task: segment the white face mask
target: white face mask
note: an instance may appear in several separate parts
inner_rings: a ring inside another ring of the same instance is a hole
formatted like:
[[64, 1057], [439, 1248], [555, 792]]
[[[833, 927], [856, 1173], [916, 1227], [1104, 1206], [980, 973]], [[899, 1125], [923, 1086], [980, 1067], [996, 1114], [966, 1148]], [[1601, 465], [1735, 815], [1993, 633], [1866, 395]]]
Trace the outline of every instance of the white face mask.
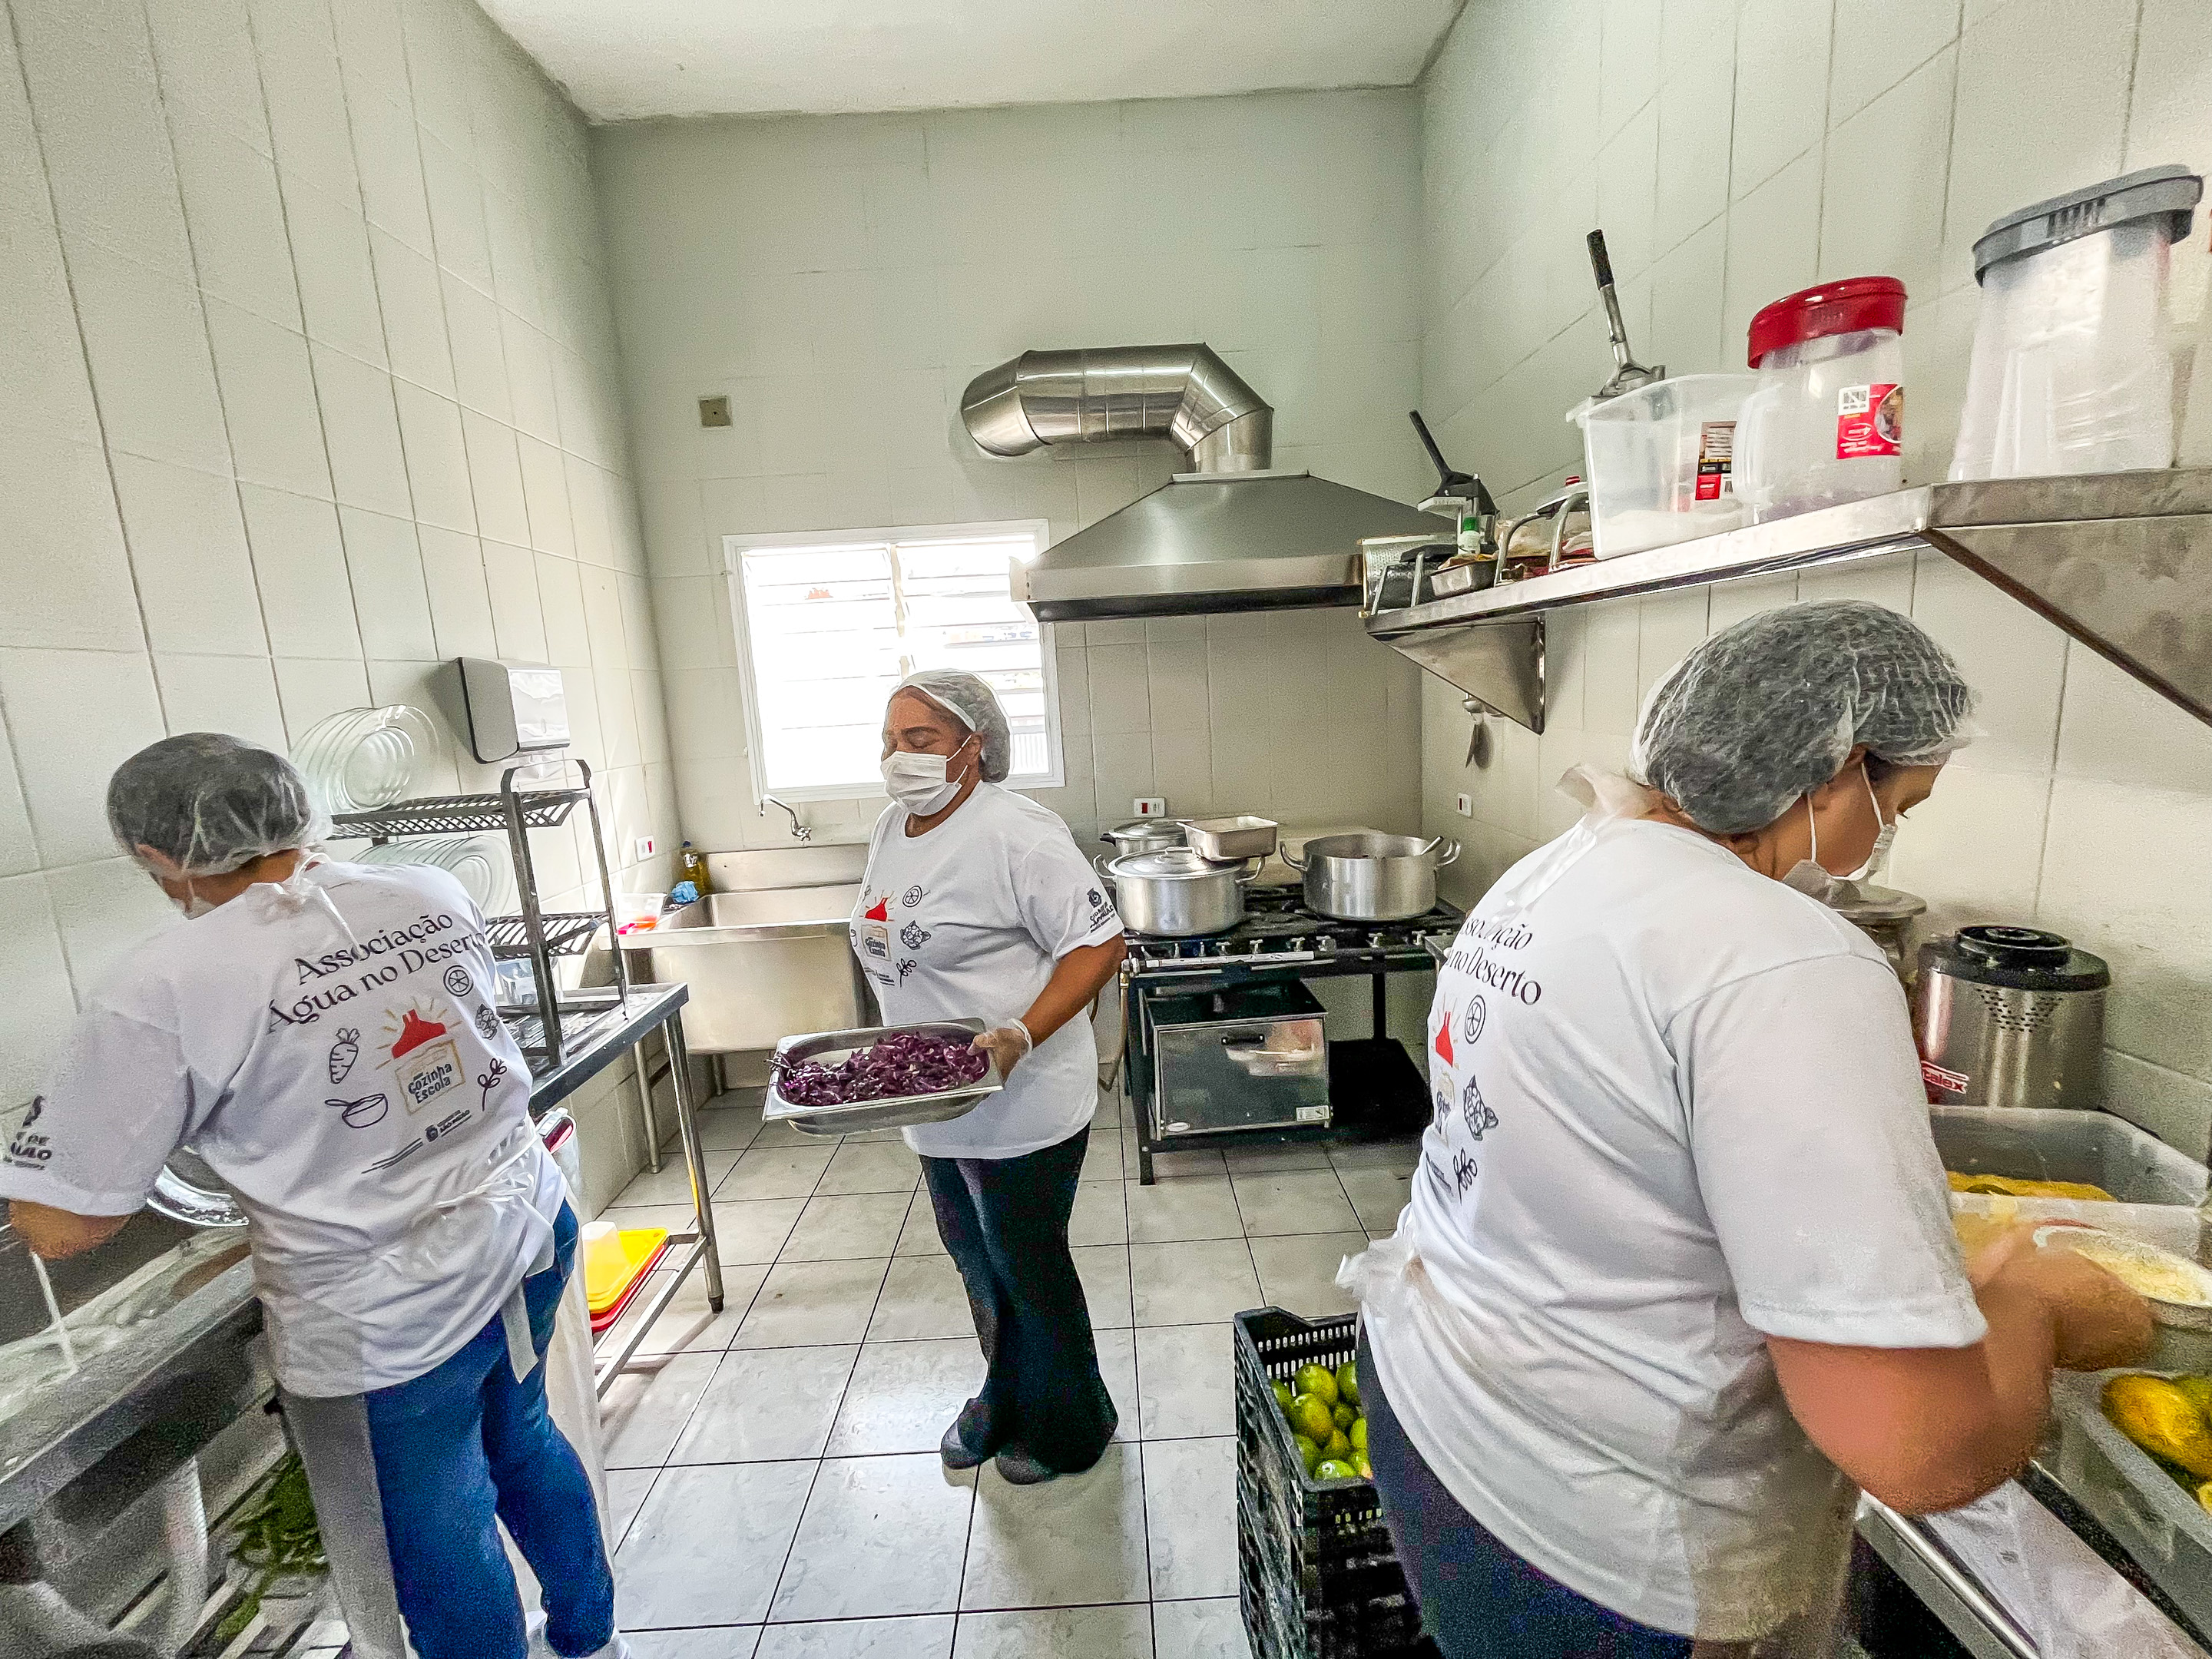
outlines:
[[891, 798], [914, 816], [927, 817], [944, 809], [959, 791], [960, 779], [948, 775], [951, 761], [962, 752], [957, 749], [952, 757], [896, 751], [884, 757], [880, 767], [885, 787]]
[[1849, 878], [1838, 878], [1818, 862], [1817, 821], [1813, 812], [1809, 795], [1806, 797], [1812, 856], [1800, 861], [1783, 877], [1784, 884], [1832, 905], [1845, 895], [1849, 884], [1870, 878], [1881, 870], [1893, 842], [1898, 828], [1896, 820], [1885, 819], [1869, 778], [1863, 764], [1863, 778], [1880, 828], [1869, 860]]

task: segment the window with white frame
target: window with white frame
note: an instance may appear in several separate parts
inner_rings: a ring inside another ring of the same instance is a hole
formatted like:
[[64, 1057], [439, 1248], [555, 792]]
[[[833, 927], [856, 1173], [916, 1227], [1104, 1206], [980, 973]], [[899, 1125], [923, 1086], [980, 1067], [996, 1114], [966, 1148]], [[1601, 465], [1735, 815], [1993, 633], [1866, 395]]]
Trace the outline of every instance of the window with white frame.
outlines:
[[1059, 787], [1064, 781], [1054, 656], [1049, 629], [1011, 596], [1011, 571], [1044, 549], [1049, 526], [1036, 520], [861, 532], [726, 537], [724, 544], [745, 687], [755, 793], [795, 800], [850, 799], [879, 791], [882, 715], [890, 690], [905, 674], [932, 667], [973, 672], [994, 688], [1014, 734], [1009, 788]]

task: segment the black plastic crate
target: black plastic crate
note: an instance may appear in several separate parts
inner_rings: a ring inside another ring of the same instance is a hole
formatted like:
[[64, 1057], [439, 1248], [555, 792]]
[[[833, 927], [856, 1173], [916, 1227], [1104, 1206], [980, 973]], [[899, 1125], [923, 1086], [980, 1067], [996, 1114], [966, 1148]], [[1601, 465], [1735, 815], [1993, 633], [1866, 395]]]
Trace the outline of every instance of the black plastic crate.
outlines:
[[1362, 1478], [1321, 1481], [1307, 1474], [1272, 1389], [1273, 1379], [1291, 1380], [1300, 1366], [1316, 1363], [1334, 1369], [1355, 1357], [1357, 1340], [1356, 1315], [1308, 1320], [1276, 1308], [1241, 1312], [1235, 1319], [1240, 1602], [1254, 1659], [1383, 1659], [1436, 1654], [1420, 1632], [1419, 1613], [1396, 1559], [1373, 1485]]

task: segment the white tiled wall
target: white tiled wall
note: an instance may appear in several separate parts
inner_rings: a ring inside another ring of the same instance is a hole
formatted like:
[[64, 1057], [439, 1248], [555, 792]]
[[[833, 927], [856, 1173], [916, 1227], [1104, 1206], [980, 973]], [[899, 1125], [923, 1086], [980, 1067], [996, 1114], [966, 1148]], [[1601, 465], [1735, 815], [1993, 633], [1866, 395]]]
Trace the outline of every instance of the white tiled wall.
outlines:
[[[1206, 340], [1276, 409], [1277, 463], [1413, 500], [1431, 479], [1405, 418], [1417, 381], [1418, 99], [1407, 90], [966, 111], [919, 115], [655, 123], [598, 130], [592, 150], [608, 228], [684, 833], [714, 850], [789, 843], [786, 820], [762, 816], [752, 796], [720, 538], [728, 533], [1044, 518], [1060, 538], [1165, 482], [1180, 453], [1160, 442], [986, 459], [958, 426], [957, 397], [975, 373], [1031, 348]], [[1254, 810], [1288, 817], [1358, 817], [1408, 829], [1418, 811], [1415, 675], [1361, 635], [1349, 613], [1066, 626], [1058, 635], [1069, 787], [1043, 797], [1079, 829], [1128, 817], [1134, 795], [1164, 793], [1176, 811]], [[859, 837], [881, 799], [801, 809], [822, 839]], [[733, 425], [702, 431], [696, 399], [728, 395]]]
[[[1424, 87], [1423, 400], [1452, 453], [1487, 476], [1507, 505], [1526, 504], [1582, 460], [1562, 412], [1606, 378], [1610, 359], [1584, 261], [1583, 233], [1605, 226], [1638, 355], [1679, 372], [1741, 368], [1745, 324], [1759, 305], [1818, 279], [1894, 273], [1908, 285], [1909, 479], [1941, 478], [1954, 438], [1977, 299], [1968, 250], [1989, 221], [2013, 207], [2133, 168], [2176, 161], [2212, 172], [2212, 8], [2195, 0], [1472, 0]], [[1431, 830], [1468, 830], [1451, 797], [1474, 795], [1473, 854], [1456, 875], [1462, 900], [1573, 817], [1550, 784], [1571, 763], [1623, 763], [1640, 693], [1710, 630], [1792, 598], [1862, 595], [1909, 611], [1945, 642], [1983, 694], [1986, 737], [1960, 756], [1898, 839], [1892, 878], [1929, 899], [1937, 928], [1982, 919], [2056, 927], [2112, 961], [2108, 1103], [2201, 1158], [2212, 1134], [2212, 735], [1994, 589], [1935, 556], [1595, 607], [1549, 624], [1550, 726], [1541, 741], [1505, 725], [1487, 769], [1463, 770], [1467, 723], [1449, 688], [1425, 681], [1424, 816]], [[2205, 219], [2174, 262], [2175, 313], [2192, 340], [2206, 283]]]
[[[428, 678], [439, 659], [463, 652], [550, 659], [568, 672], [581, 753], [604, 772], [618, 855], [636, 835], [675, 828], [647, 586], [618, 398], [615, 341], [580, 118], [468, 0], [0, 0], [0, 1110], [27, 1098], [80, 996], [132, 938], [175, 918], [108, 838], [100, 802], [112, 766], [165, 732], [219, 728], [281, 748], [327, 712], [376, 700], [433, 704]], [[430, 792], [495, 777], [447, 750], [422, 784]], [[578, 879], [573, 850], [550, 849], [562, 885]]]

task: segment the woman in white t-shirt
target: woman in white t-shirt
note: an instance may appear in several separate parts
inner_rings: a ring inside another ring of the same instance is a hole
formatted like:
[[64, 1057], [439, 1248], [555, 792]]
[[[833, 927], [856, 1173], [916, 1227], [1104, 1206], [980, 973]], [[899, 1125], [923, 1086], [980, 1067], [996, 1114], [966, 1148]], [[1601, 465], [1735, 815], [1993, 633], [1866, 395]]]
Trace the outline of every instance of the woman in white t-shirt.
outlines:
[[1118, 1416], [1101, 1377], [1085, 1297], [1068, 1243], [1068, 1225], [1097, 1099], [1096, 1055], [1088, 1010], [1123, 958], [1121, 921], [1062, 820], [1034, 801], [996, 787], [1010, 770], [1011, 729], [992, 690], [974, 674], [935, 670], [908, 677], [886, 706], [883, 773], [893, 801], [878, 821], [851, 925], [853, 947], [889, 1023], [980, 1017], [992, 1028], [976, 1043], [994, 1053], [1006, 1086], [963, 1117], [903, 1131], [921, 1160], [940, 1236], [963, 1279], [988, 1370], [984, 1386], [945, 1431], [939, 1450], [948, 1468], [964, 1470], [991, 1458], [1008, 1481], [1026, 1485], [1092, 1466], [1112, 1439]]
[[1428, 1030], [1435, 1113], [1398, 1231], [1346, 1270], [1364, 1311], [1360, 1373], [1375, 1476], [1407, 1572], [1443, 1654], [1676, 1656], [1758, 1638], [1827, 1611], [1839, 1589], [1856, 1487], [1908, 1513], [1955, 1507], [1990, 1492], [2026, 1461], [2045, 1420], [2051, 1368], [2124, 1364], [2148, 1342], [2142, 1300], [2073, 1255], [2008, 1249], [1968, 1269], [1953, 1230], [1902, 994], [1880, 951], [1817, 896], [1874, 857], [1963, 740], [1972, 695], [1946, 654], [1910, 620], [1870, 604], [1829, 601], [1761, 613], [1707, 640], [1655, 690], [1640, 721], [1629, 779], [1580, 778], [1593, 810], [1569, 833], [1515, 865], [1468, 915], [1438, 981]]

